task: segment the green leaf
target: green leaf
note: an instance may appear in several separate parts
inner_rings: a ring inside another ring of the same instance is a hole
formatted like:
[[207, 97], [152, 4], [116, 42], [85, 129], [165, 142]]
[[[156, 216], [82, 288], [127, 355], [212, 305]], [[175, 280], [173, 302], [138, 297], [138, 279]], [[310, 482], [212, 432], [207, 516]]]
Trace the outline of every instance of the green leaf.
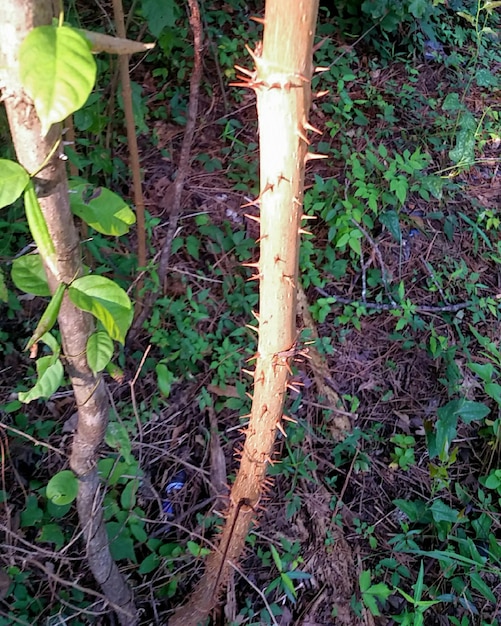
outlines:
[[118, 422], [112, 421], [114, 422], [109, 422], [105, 436], [105, 443], [112, 448], [119, 450], [127, 464], [132, 465], [135, 459], [132, 454], [132, 446], [128, 432], [125, 426]]
[[47, 280], [47, 276], [39, 254], [28, 254], [20, 257], [14, 260], [12, 264], [11, 277], [16, 287], [26, 293], [44, 297], [51, 295]]
[[38, 378], [34, 387], [29, 392], [19, 392], [18, 397], [21, 402], [28, 403], [39, 398], [48, 398], [55, 393], [60, 386], [63, 380], [64, 371], [61, 362], [58, 358], [54, 359], [54, 355], [40, 357], [36, 363]]
[[102, 276], [91, 275], [75, 279], [69, 289], [69, 296], [75, 306], [94, 315], [101, 322], [111, 338], [124, 344], [126, 335], [133, 318], [133, 309], [130, 299], [124, 290], [111, 280]]
[[495, 371], [494, 366], [490, 363], [481, 364], [479, 363], [470, 362], [468, 365], [469, 369], [479, 376], [484, 382], [488, 382], [492, 381]]
[[157, 379], [158, 387], [161, 393], [167, 398], [170, 394], [172, 382], [174, 381], [175, 377], [174, 375], [168, 368], [164, 363], [158, 363], [155, 368]]
[[120, 522], [114, 522], [112, 521], [105, 524], [111, 553], [114, 560], [118, 560], [127, 559], [135, 563], [136, 562], [136, 558], [134, 550], [134, 543], [127, 528]]
[[498, 600], [484, 580], [481, 577], [478, 572], [470, 572], [469, 575], [473, 588], [480, 592], [486, 599], [494, 605], [498, 602]]
[[52, 124], [62, 121], [84, 105], [94, 86], [96, 75], [96, 64], [91, 52], [89, 42], [76, 30], [67, 26], [40, 26], [32, 30], [23, 41], [19, 53], [20, 75], [24, 88], [33, 100], [42, 125], [42, 131], [45, 136]]
[[459, 95], [457, 92], [451, 92], [447, 94], [442, 105], [442, 111], [456, 111], [463, 108], [463, 106], [461, 103]]
[[501, 384], [489, 382], [484, 385], [485, 392], [492, 398], [501, 406]]
[[43, 526], [40, 534], [37, 539], [38, 542], [42, 542], [51, 543], [55, 544], [55, 549], [60, 550], [65, 543], [65, 538], [60, 526], [54, 523], [50, 523]]
[[32, 183], [30, 182], [27, 187], [24, 194], [26, 216], [30, 230], [39, 252], [45, 264], [56, 278], [58, 277], [57, 262], [55, 247], [48, 230], [45, 218], [42, 212]]
[[393, 210], [389, 210], [381, 214], [379, 217], [380, 222], [385, 226], [396, 241], [400, 243], [402, 239], [399, 216], [397, 212]]
[[408, 182], [405, 177], [401, 175], [397, 177], [390, 180], [390, 191], [394, 192], [401, 204], [404, 204], [407, 197], [408, 189]]
[[461, 114], [460, 124], [460, 128], [456, 136], [456, 147], [448, 153], [450, 158], [455, 164], [469, 164], [473, 163], [475, 156], [474, 152], [476, 129], [477, 125], [475, 119], [469, 111]]
[[139, 568], [139, 572], [141, 575], [148, 574], [157, 569], [161, 562], [160, 558], [156, 553], [152, 553], [143, 559]]
[[10, 205], [21, 196], [27, 185], [30, 179], [28, 174], [22, 166], [15, 162], [4, 159], [0, 159], [0, 178], [1, 182], [0, 189], [0, 208]]
[[34, 344], [40, 340], [43, 335], [51, 330], [57, 319], [66, 288], [65, 284], [61, 283], [58, 286], [52, 297], [37, 326], [25, 349], [26, 350], [30, 349]]
[[129, 228], [136, 220], [134, 213], [126, 203], [116, 194], [108, 189], [99, 187], [95, 188], [88, 184], [71, 182], [70, 187], [70, 204], [72, 212], [97, 231], [106, 235], [115, 236], [120, 236], [129, 232]]
[[[468, 424], [474, 421], [480, 420], [487, 416], [490, 412], [490, 410], [484, 403], [471, 401], [463, 400], [458, 408], [458, 412], [463, 422]], [[490, 394], [487, 388], [490, 384], [486, 384], [485, 389], [486, 393]], [[501, 391], [501, 388], [498, 384], [497, 386]]]
[[174, 0], [167, 2], [164, 0], [142, 0], [141, 4], [143, 14], [147, 21], [149, 29], [152, 35], [157, 38], [162, 32], [165, 27], [174, 27], [177, 19], [180, 15], [181, 11]]
[[481, 68], [476, 71], [475, 79], [479, 87], [495, 87], [498, 85], [498, 81], [497, 77], [493, 74], [486, 68]]
[[0, 269], [0, 302], [8, 303], [8, 292], [5, 280], [5, 275], [2, 269]]
[[63, 470], [52, 477], [47, 485], [46, 492], [47, 498], [57, 505], [61, 506], [72, 503], [78, 495], [78, 480], [75, 475], [71, 470]]
[[444, 503], [441, 499], [436, 499], [433, 503], [430, 508], [434, 521], [438, 523], [442, 521], [453, 523], [457, 522], [459, 518], [459, 513]]
[[120, 499], [121, 506], [123, 510], [131, 510], [135, 507], [136, 503], [136, 496], [139, 485], [139, 480], [130, 480], [122, 491]]
[[107, 332], [103, 331], [99, 331], [92, 334], [87, 341], [87, 362], [94, 375], [104, 370], [110, 361], [113, 354], [113, 343]]
[[187, 544], [187, 548], [191, 554], [195, 557], [202, 557], [206, 556], [210, 554], [210, 550], [208, 548], [204, 548], [197, 543], [193, 541], [188, 541]]

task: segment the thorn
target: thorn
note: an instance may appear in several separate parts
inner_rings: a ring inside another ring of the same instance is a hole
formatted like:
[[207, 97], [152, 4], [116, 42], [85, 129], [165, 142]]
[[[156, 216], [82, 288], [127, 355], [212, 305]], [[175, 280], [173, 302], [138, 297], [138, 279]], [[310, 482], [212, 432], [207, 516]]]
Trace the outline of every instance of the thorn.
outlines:
[[258, 223], [260, 223], [260, 217], [258, 216], [254, 216], [250, 214], [244, 214], [244, 216]]
[[244, 263], [240, 264], [244, 267], [257, 268], [259, 268], [259, 262], [250, 262], [248, 263]]
[[320, 135], [324, 134], [323, 133], [322, 131], [312, 125], [307, 121], [306, 120], [303, 124], [303, 126], [305, 129]]
[[258, 23], [264, 25], [266, 24], [266, 20], [263, 18], [255, 16], [251, 16], [249, 19]]
[[276, 263], [281, 262], [285, 262], [285, 261], [281, 259], [279, 255], [276, 255], [274, 258], [274, 262]]
[[249, 206], [255, 206], [259, 207], [259, 197], [253, 201], [249, 201], [249, 202], [239, 206], [241, 207], [239, 208], [245, 208]]
[[298, 230], [298, 234], [312, 235], [312, 233], [311, 232], [306, 230], [302, 228], [299, 228]]
[[242, 73], [250, 77], [250, 78], [254, 78], [256, 77], [256, 73], [255, 70], [252, 71], [239, 65], [235, 65], [234, 67], [237, 71]]
[[285, 275], [283, 275], [284, 280], [294, 289], [296, 289], [296, 286], [291, 276]]
[[286, 438], [287, 438], [287, 435], [283, 427], [280, 422], [277, 422], [276, 425], [277, 430], [279, 430], [282, 435]]
[[314, 73], [319, 73], [327, 71], [329, 71], [330, 67], [328, 66], [326, 67], [318, 66], [314, 68]]
[[[260, 60], [260, 56], [253, 50], [252, 50], [248, 44], [245, 44], [245, 48], [249, 54], [252, 58], [255, 63], [258, 64]], [[257, 45], [260, 46], [260, 44]]]
[[312, 51], [314, 53], [320, 49], [324, 43], [325, 43], [330, 40], [329, 39], [328, 37], [324, 37], [323, 39], [314, 46], [313, 47]]
[[292, 391], [297, 394], [301, 393], [301, 391], [299, 388], [295, 387], [293, 383], [287, 383], [286, 387]]
[[304, 213], [301, 217], [302, 220], [313, 220], [317, 219], [317, 216], [312, 216], [305, 214]]
[[[251, 312], [255, 319], [258, 321], [260, 320], [260, 317], [258, 313], [253, 310], [251, 310]], [[259, 353], [256, 353], [255, 357], [259, 356]]]
[[249, 324], [245, 324], [246, 327], [255, 332], [258, 334], [259, 332], [258, 328]]
[[282, 415], [282, 420], [284, 420], [296, 424], [298, 423], [297, 420], [285, 414]]
[[265, 185], [265, 186], [261, 192], [260, 190], [259, 199], [269, 190], [273, 191], [275, 185], [274, 184], [274, 183], [267, 182]]
[[298, 127], [296, 130], [296, 134], [308, 145], [310, 145], [311, 142], [308, 139], [306, 135], [302, 129]]
[[[310, 82], [310, 79], [307, 77], [301, 74], [295, 74], [294, 76], [298, 78], [303, 82], [306, 83]], [[329, 69], [328, 67], [327, 69]]]
[[301, 201], [296, 197], [293, 197], [293, 203], [296, 204], [296, 205], [301, 207], [302, 205]]
[[239, 416], [239, 419], [250, 419], [251, 415], [251, 413], [250, 413], [243, 415]]
[[266, 462], [269, 463], [272, 467], [276, 464], [275, 463], [271, 458], [269, 455], [267, 455], [264, 460], [265, 464]]
[[241, 372], [242, 371], [247, 374], [251, 377], [253, 378], [255, 372], [244, 368], [241, 368]]
[[[237, 432], [242, 435], [246, 436], [247, 434], [247, 428], [244, 427], [242, 428], [237, 429]], [[234, 453], [235, 455], [239, 453], [236, 450]]]
[[328, 158], [328, 155], [317, 154], [315, 153], [307, 152], [305, 156], [305, 163], [311, 160], [315, 160]]
[[290, 180], [282, 174], [281, 173], [278, 177], [277, 182], [278, 185], [281, 181], [284, 181], [288, 183], [290, 183]]
[[[260, 356], [258, 352], [256, 352], [256, 353], [244, 361], [247, 363], [251, 362], [253, 360], [257, 360], [259, 357]], [[244, 415], [243, 417], [245, 417]]]
[[253, 398], [253, 397], [251, 393], [250, 392], [246, 392], [245, 394], [252, 402]]
[[319, 91], [314, 94], [313, 93], [314, 98], [321, 98], [329, 94], [329, 91], [327, 90], [322, 90], [320, 91]]
[[247, 279], [247, 283], [248, 282], [255, 280], [260, 280], [262, 278], [262, 274], [260, 273], [257, 274]]

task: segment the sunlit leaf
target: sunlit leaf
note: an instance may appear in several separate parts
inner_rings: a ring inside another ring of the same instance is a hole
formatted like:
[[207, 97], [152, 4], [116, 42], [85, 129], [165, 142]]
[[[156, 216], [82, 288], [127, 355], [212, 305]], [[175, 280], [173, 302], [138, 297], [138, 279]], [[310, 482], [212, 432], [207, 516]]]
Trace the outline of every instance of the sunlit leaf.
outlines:
[[29, 175], [23, 167], [17, 163], [6, 159], [0, 159], [0, 178], [1, 182], [0, 189], [0, 209], [12, 203], [20, 197], [29, 181]]
[[125, 336], [133, 319], [133, 310], [131, 302], [126, 292], [110, 279], [102, 276], [90, 275], [74, 280], [69, 289], [69, 296], [75, 306], [94, 315], [101, 322], [111, 338], [123, 344], [125, 340]]
[[62, 121], [84, 105], [94, 85], [96, 74], [96, 64], [91, 52], [89, 42], [76, 30], [67, 26], [47, 26], [38, 26], [30, 31], [22, 43], [19, 54], [20, 74], [25, 90], [33, 100], [42, 125], [42, 131], [45, 135], [52, 124]]

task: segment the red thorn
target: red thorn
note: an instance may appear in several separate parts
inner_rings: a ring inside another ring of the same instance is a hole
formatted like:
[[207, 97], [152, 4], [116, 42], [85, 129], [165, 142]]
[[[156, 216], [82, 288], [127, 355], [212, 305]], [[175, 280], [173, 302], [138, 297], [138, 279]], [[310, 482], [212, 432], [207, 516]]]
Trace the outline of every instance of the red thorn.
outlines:
[[255, 16], [253, 16], [249, 18], [249, 19], [258, 23], [264, 25], [266, 24], [266, 20], [263, 18]]
[[276, 425], [276, 427], [280, 432], [283, 436], [287, 438], [287, 435], [284, 429], [280, 423], [281, 422], [277, 422]]
[[246, 360], [245, 362], [248, 363], [253, 360], [254, 360], [258, 359], [260, 355], [259, 354], [257, 351], [256, 353], [247, 359]]
[[250, 214], [244, 214], [244, 216], [258, 223], [260, 223], [260, 217], [258, 216], [254, 216]]
[[247, 279], [247, 283], [248, 282], [255, 280], [260, 280], [262, 278], [262, 274], [259, 273]]
[[320, 135], [324, 134], [323, 133], [322, 131], [312, 125], [307, 121], [306, 120], [303, 124], [303, 125], [305, 129]]
[[249, 202], [239, 206], [241, 207], [239, 208], [245, 208], [251, 206], [255, 206], [259, 207], [259, 201], [260, 203], [259, 197], [253, 201], [249, 201]]
[[256, 74], [255, 70], [252, 71], [245, 68], [241, 66], [237, 65], [234, 66], [237, 71], [241, 72], [246, 75], [252, 78], [254, 78]]
[[328, 158], [328, 155], [324, 155], [308, 152], [307, 152], [305, 156], [305, 163], [309, 161], [310, 160], [315, 160]]
[[259, 262], [250, 262], [248, 263], [244, 263], [240, 264], [244, 267], [257, 268], [259, 268]]
[[298, 127], [296, 130], [296, 134], [308, 145], [311, 143], [304, 132], [304, 130]]

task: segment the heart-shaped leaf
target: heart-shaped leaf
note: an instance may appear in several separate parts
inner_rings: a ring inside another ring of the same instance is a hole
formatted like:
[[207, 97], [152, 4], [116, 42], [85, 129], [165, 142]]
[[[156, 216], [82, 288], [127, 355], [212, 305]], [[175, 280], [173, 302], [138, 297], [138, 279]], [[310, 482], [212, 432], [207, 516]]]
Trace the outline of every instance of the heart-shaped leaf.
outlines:
[[42, 132], [46, 134], [51, 125], [61, 121], [83, 106], [91, 92], [96, 79], [96, 64], [91, 52], [89, 42], [76, 30], [67, 26], [47, 26], [35, 27], [25, 38], [20, 48], [19, 57], [21, 80], [26, 91], [33, 100], [42, 125]]

